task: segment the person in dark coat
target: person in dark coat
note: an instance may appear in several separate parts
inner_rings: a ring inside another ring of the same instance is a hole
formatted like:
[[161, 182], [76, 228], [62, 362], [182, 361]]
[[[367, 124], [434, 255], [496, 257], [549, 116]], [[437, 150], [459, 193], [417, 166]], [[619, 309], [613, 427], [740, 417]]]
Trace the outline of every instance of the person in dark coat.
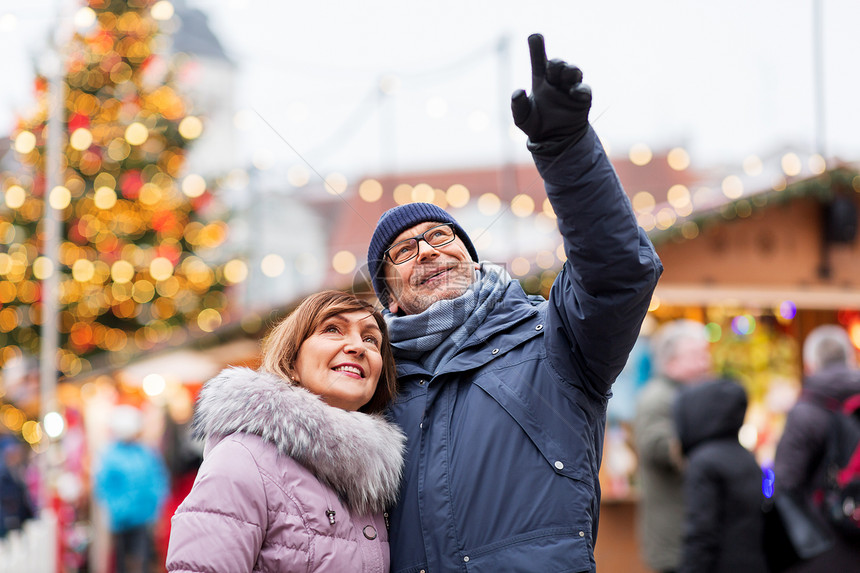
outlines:
[[517, 90], [512, 99], [514, 122], [526, 133], [564, 242], [566, 260], [549, 293], [549, 300], [526, 294], [501, 266], [480, 260], [469, 235], [447, 211], [429, 203], [412, 203], [393, 208], [381, 216], [368, 248], [368, 270], [389, 326], [397, 366], [399, 395], [388, 412], [407, 435], [403, 488], [391, 514], [392, 573], [596, 571], [594, 556], [600, 500], [599, 472], [608, 402], [612, 386], [636, 340], [662, 266], [644, 231], [638, 226], [628, 198], [587, 119], [592, 97], [579, 69], [558, 60], [547, 62], [542, 35], [529, 37], [532, 68], [532, 96]]
[[[860, 372], [857, 368], [855, 350], [846, 331], [837, 325], [822, 325], [810, 332], [803, 344], [803, 364], [806, 375], [800, 397], [788, 414], [783, 433], [777, 446], [774, 462], [774, 495], [791, 490], [813, 500], [815, 491], [824, 485], [825, 474], [822, 462], [830, 432], [830, 413], [825, 404], [838, 404], [850, 396], [860, 393]], [[829, 533], [834, 541], [833, 547], [822, 554], [790, 569], [790, 573], [860, 571], [860, 545], [842, 536], [833, 528]], [[826, 521], [822, 519], [823, 525], [827, 527]]]
[[685, 507], [682, 540], [682, 558], [678, 573], [764, 573], [768, 570], [762, 543], [764, 518], [760, 508], [763, 502], [762, 483], [763, 473], [752, 453], [739, 444], [738, 433], [743, 423], [747, 407], [747, 394], [741, 386], [731, 380], [717, 380], [683, 388], [679, 393], [674, 411], [677, 430], [686, 463], [683, 484]]
[[4, 537], [11, 531], [21, 529], [25, 522], [35, 517], [35, 508], [24, 481], [25, 456], [23, 444], [13, 438], [9, 437], [0, 439], [0, 538]]

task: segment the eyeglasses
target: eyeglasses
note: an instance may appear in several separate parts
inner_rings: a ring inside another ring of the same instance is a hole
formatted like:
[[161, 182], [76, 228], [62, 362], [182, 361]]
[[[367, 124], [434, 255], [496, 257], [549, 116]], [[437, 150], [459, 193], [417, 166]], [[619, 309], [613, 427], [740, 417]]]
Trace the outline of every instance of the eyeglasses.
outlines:
[[419, 241], [423, 240], [432, 247], [439, 247], [453, 242], [456, 237], [452, 223], [435, 226], [429, 229], [423, 233], [411, 238], [396, 243], [388, 249], [384, 253], [393, 264], [398, 265], [402, 264], [416, 257], [419, 251]]

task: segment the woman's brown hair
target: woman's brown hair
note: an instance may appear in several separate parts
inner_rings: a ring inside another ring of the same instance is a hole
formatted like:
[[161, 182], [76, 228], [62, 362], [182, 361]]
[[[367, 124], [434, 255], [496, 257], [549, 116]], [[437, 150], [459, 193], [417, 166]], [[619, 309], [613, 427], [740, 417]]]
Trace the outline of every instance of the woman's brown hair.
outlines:
[[381, 313], [374, 308], [372, 304], [342, 291], [328, 290], [307, 296], [291, 314], [274, 327], [263, 343], [262, 369], [268, 372], [288, 379], [292, 378], [299, 350], [302, 344], [322, 322], [335, 315], [351, 312], [365, 310], [374, 318], [382, 334], [380, 349], [382, 360], [382, 369], [376, 389], [369, 402], [358, 410], [367, 413], [378, 413], [383, 411], [394, 398], [396, 394], [396, 368], [391, 348], [387, 326]]

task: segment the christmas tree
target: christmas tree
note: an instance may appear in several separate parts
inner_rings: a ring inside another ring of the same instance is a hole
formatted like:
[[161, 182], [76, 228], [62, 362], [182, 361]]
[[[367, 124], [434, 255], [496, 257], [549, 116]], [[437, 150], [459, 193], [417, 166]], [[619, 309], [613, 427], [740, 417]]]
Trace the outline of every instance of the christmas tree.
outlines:
[[[225, 241], [227, 228], [223, 222], [201, 222], [199, 212], [213, 198], [202, 176], [183, 173], [186, 146], [202, 132], [202, 121], [192, 114], [174, 81], [182, 66], [167, 55], [156, 17], [170, 4], [148, 0], [90, 0], [83, 13], [92, 19], [88, 31], [76, 33], [64, 52], [65, 98], [61, 185], [46, 190], [47, 80], [36, 78], [37, 112], [21, 120], [11, 138], [21, 167], [3, 175], [4, 206], [0, 207], [0, 365], [16, 356], [39, 355], [42, 303], [41, 280], [50, 272], [59, 272], [60, 333], [59, 368], [66, 375], [77, 375], [99, 365], [117, 365], [142, 352], [183, 341], [188, 331], [210, 331], [220, 325], [227, 312], [227, 298], [222, 291], [229, 278], [203, 256]], [[43, 254], [45, 202], [60, 210], [62, 229], [56, 270]]]

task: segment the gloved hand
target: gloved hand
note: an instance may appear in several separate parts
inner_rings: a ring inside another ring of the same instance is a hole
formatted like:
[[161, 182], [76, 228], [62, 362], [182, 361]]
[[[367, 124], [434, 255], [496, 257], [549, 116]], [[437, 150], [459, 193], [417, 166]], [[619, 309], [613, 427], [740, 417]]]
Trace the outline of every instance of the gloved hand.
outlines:
[[528, 97], [523, 89], [513, 92], [511, 104], [514, 122], [529, 138], [528, 147], [530, 151], [543, 155], [556, 155], [582, 138], [588, 130], [588, 114], [591, 106], [592, 96], [590, 87], [582, 82], [582, 73], [579, 68], [557, 59], [547, 62], [543, 35], [533, 33], [528, 39], [532, 72], [532, 94]]

